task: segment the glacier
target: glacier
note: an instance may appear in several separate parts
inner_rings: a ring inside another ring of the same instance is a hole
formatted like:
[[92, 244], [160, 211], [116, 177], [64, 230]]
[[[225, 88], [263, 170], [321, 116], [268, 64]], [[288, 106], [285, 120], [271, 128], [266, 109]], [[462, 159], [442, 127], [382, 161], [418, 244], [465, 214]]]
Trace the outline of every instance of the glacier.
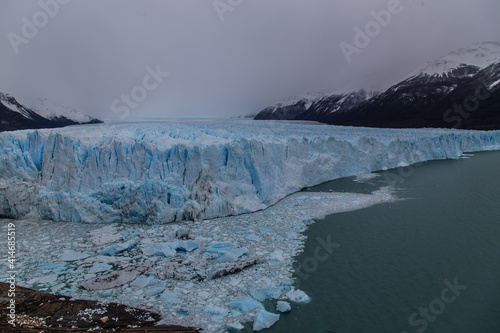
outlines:
[[28, 130], [0, 133], [0, 217], [19, 218], [28, 215], [50, 220], [95, 223], [156, 223], [186, 220], [201, 220], [258, 211], [270, 206], [300, 189], [342, 177], [364, 174], [430, 160], [459, 158], [463, 153], [500, 149], [500, 131], [476, 131], [433, 129], [380, 129], [341, 127], [308, 123], [270, 122], [255, 122], [247, 120], [193, 120], [76, 126], [54, 129]]

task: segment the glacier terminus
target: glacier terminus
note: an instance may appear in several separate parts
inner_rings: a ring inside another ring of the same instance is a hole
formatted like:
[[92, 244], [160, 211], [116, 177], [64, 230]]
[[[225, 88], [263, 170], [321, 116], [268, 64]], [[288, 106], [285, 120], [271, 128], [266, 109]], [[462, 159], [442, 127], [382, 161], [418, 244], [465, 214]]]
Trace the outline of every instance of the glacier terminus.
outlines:
[[243, 214], [264, 209], [302, 188], [342, 177], [364, 174], [430, 160], [459, 158], [463, 153], [500, 149], [500, 131], [475, 131], [432, 129], [380, 129], [327, 126], [314, 123], [256, 122], [241, 120], [194, 120], [74, 126], [65, 128], [5, 132], [0, 134], [0, 148], [2, 152], [0, 163], [0, 217], [20, 218], [28, 214], [47, 220], [94, 223], [157, 223], [187, 220], [199, 220]]

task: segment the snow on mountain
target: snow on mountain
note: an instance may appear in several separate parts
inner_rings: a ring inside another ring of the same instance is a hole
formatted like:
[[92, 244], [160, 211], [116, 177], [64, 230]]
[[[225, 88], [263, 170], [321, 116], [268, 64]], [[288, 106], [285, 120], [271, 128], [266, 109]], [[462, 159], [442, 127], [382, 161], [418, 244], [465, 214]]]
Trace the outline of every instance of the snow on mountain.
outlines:
[[39, 99], [29, 107], [25, 103], [21, 103], [12, 96], [0, 92], [0, 132], [5, 131], [10, 131], [28, 129], [53, 128], [72, 125], [101, 123], [103, 121], [82, 114], [75, 110], [64, 106], [58, 103], [54, 103], [44, 99]]
[[33, 120], [33, 112], [17, 102], [15, 98], [11, 95], [0, 92], [0, 103], [12, 111], [19, 113], [23, 116], [29, 119]]
[[277, 104], [276, 107], [283, 107], [290, 106], [296, 104], [300, 102], [303, 102], [306, 108], [309, 108], [312, 104], [314, 104], [312, 103], [329, 94], [317, 92], [316, 93], [310, 92], [296, 96], [293, 96], [289, 98], [286, 99], [280, 103]]
[[315, 185], [333, 179], [435, 159], [457, 158], [464, 152], [500, 149], [500, 131], [481, 132], [427, 129], [411, 130], [388, 130], [299, 124], [238, 121], [180, 121], [176, 122], [103, 125], [0, 133], [0, 149], [3, 157], [0, 161], [0, 217], [16, 218], [31, 213], [43, 218], [58, 221], [93, 222], [166, 222], [185, 219], [197, 220], [234, 215], [261, 210], [303, 187]]
[[255, 115], [253, 119], [260, 120], [297, 120], [300, 115], [305, 112], [318, 100], [325, 96], [325, 94], [319, 93], [307, 93], [302, 95], [298, 96], [291, 97], [278, 104], [266, 108]]
[[378, 92], [368, 91], [362, 90], [347, 93], [333, 94], [324, 94], [320, 93], [314, 94], [309, 94], [292, 98], [282, 103], [264, 109], [255, 116], [254, 120], [303, 120], [324, 122], [332, 113], [340, 111], [347, 111], [378, 94]]
[[445, 76], [451, 71], [465, 65], [479, 67], [481, 70], [496, 62], [500, 61], [500, 43], [496, 42], [481, 42], [468, 47], [459, 49], [437, 59], [437, 60], [429, 62], [407, 75], [404, 79], [423, 74]]
[[52, 101], [45, 98], [38, 98], [36, 99], [22, 101], [24, 105], [25, 105], [36, 112], [40, 115], [48, 119], [52, 120], [63, 117], [69, 120], [71, 120], [77, 123], [89, 123], [96, 120], [93, 117], [83, 114], [75, 109], [64, 105], [58, 102]]

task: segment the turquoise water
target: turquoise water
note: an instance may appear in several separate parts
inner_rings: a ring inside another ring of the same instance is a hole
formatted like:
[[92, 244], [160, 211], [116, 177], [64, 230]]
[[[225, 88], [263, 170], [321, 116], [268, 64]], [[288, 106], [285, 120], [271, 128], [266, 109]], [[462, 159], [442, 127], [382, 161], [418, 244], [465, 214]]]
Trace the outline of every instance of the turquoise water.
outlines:
[[[307, 274], [302, 267], [296, 275], [300, 288], [313, 298], [307, 305], [294, 305], [291, 313], [281, 315], [281, 320], [267, 332], [401, 333], [424, 332], [455, 333], [459, 332], [500, 333], [500, 152], [479, 153], [468, 159], [429, 162], [406, 168], [380, 172], [377, 178], [359, 183], [350, 178], [330, 182], [307, 190], [316, 191], [342, 191], [366, 193], [392, 182], [396, 189], [396, 196], [405, 200], [383, 204], [352, 212], [331, 215], [310, 226], [306, 233], [308, 237], [304, 251], [296, 258], [297, 264], [309, 262]], [[327, 259], [311, 266], [311, 259], [319, 245], [317, 237], [329, 237], [339, 245]]]

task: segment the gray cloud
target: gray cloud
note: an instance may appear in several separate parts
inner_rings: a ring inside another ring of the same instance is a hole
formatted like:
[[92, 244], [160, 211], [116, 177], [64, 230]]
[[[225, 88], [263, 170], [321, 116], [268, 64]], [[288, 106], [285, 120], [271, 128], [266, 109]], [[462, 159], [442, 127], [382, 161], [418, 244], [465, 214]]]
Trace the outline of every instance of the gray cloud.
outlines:
[[[112, 102], [142, 85], [147, 66], [171, 73], [155, 89], [147, 90], [147, 97], [129, 112], [131, 117], [210, 117], [236, 115], [257, 111], [286, 97], [310, 91], [332, 91], [360, 88], [384, 88], [421, 64], [461, 47], [485, 40], [500, 40], [500, 23], [497, 18], [500, 4], [497, 0], [479, 0], [474, 2], [463, 0], [401, 0], [401, 13], [392, 16], [391, 22], [372, 38], [370, 44], [352, 56], [352, 61], [348, 64], [339, 45], [343, 42], [353, 44], [356, 27], [364, 28], [373, 18], [371, 12], [386, 9], [390, 0], [274, 0], [241, 0], [241, 4], [224, 13], [222, 22], [211, 0], [134, 0], [73, 0], [59, 7], [59, 11], [25, 44], [18, 45], [19, 53], [15, 53], [7, 34], [12, 33], [22, 36], [23, 16], [30, 20], [42, 9], [38, 1], [3, 1], [0, 5], [0, 91], [27, 98], [41, 96], [61, 101], [89, 114], [102, 118], [115, 118], [121, 115], [110, 110]], [[237, 0], [219, 0], [223, 3], [237, 4]], [[40, 0], [44, 3], [57, 0]]]

